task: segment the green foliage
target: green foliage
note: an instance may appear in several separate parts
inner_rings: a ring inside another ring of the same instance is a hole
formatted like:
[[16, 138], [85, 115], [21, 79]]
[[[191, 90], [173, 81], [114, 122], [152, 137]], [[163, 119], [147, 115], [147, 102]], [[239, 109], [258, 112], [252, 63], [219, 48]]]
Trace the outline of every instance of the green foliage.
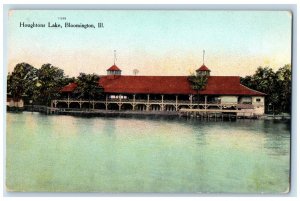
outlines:
[[44, 64], [39, 70], [29, 64], [25, 63], [18, 63], [15, 67], [13, 72], [8, 74], [7, 79], [7, 93], [11, 94], [13, 98], [20, 98], [25, 95], [27, 100], [32, 100], [36, 103], [45, 105], [49, 104], [51, 99], [59, 96], [59, 89], [67, 84], [71, 81], [75, 81], [75, 78], [69, 78], [64, 76], [63, 70], [53, 66], [50, 64]]
[[291, 65], [285, 65], [276, 72], [274, 72], [271, 68], [267, 67], [258, 67], [254, 75], [245, 77], [241, 79], [242, 84], [250, 88], [267, 94], [265, 102], [266, 109], [274, 107], [276, 113], [285, 112], [290, 112], [291, 106]]
[[31, 64], [24, 63], [20, 63], [15, 66], [15, 67], [13, 72], [7, 76], [7, 93], [11, 94], [13, 98], [19, 99], [20, 98], [25, 95], [30, 97], [30, 99], [33, 95], [35, 90], [35, 86], [37, 81], [37, 69], [30, 65]]
[[36, 93], [38, 94], [35, 94], [37, 100], [41, 103], [46, 105], [50, 104], [51, 100], [52, 99], [57, 98], [60, 96], [59, 92], [60, 88], [61, 88], [67, 84], [67, 80], [65, 76], [64, 75], [64, 71], [61, 69], [50, 64], [44, 64], [38, 71], [37, 76], [38, 74], [38, 79], [36, 87]]
[[99, 86], [99, 76], [95, 74], [90, 74], [80, 73], [76, 80], [77, 86], [77, 87], [74, 92], [77, 98], [86, 99], [97, 99], [102, 95], [103, 89], [103, 88]]
[[192, 89], [197, 91], [197, 99], [199, 102], [200, 98], [199, 91], [203, 90], [204, 89], [205, 89], [207, 83], [208, 77], [205, 75], [198, 75], [192, 74], [188, 79], [191, 85], [191, 87]]
[[98, 84], [99, 80], [99, 76], [92, 74], [88, 74], [82, 73], [75, 79], [74, 77], [70, 78], [65, 76], [63, 70], [50, 64], [43, 64], [39, 70], [30, 65], [26, 63], [18, 63], [15, 67], [13, 72], [7, 75], [7, 93], [11, 94], [13, 98], [20, 98], [26, 96], [28, 100], [32, 100], [36, 104], [49, 105], [52, 99], [60, 98], [61, 94], [59, 91], [64, 86], [70, 83], [75, 82], [79, 85], [78, 86], [74, 93], [77, 98], [88, 99], [90, 100], [91, 98], [95, 99], [99, 98], [102, 94], [103, 90]]
[[289, 65], [285, 65], [285, 66], [279, 69], [276, 73], [276, 75], [277, 75], [280, 88], [279, 87], [281, 95], [279, 96], [280, 100], [280, 107], [282, 111], [285, 111], [290, 112], [291, 108], [291, 94], [292, 90], [291, 81], [292, 74], [291, 73], [291, 66]]
[[190, 78], [188, 78], [191, 84], [192, 89], [197, 90], [195, 91], [200, 91], [204, 89], [205, 89], [207, 82], [208, 79], [207, 76], [204, 76], [192, 74], [192, 75], [188, 77]]

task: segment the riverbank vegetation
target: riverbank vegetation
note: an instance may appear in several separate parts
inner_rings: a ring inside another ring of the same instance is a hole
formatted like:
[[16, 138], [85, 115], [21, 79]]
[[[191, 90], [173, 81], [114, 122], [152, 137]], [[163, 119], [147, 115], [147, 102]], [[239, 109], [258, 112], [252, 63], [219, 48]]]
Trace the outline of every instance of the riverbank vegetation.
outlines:
[[94, 74], [89, 74], [81, 73], [77, 78], [73, 77], [69, 77], [65, 75], [63, 70], [50, 64], [46, 64], [42, 65], [40, 69], [38, 69], [26, 63], [20, 63], [15, 66], [14, 71], [7, 75], [7, 94], [11, 95], [12, 99], [18, 99], [22, 98], [35, 104], [49, 106], [52, 99], [56, 99], [61, 98], [61, 93], [59, 93], [60, 89], [68, 84], [73, 82], [77, 83], [78, 87], [74, 92], [74, 98], [83, 99], [92, 99], [101, 95], [102, 89], [98, 84], [99, 76]]
[[241, 78], [241, 83], [246, 86], [250, 88], [267, 94], [265, 100], [265, 108], [267, 113], [274, 113], [278, 114], [283, 112], [290, 113], [291, 111], [291, 97], [292, 87], [291, 76], [292, 78], [291, 69], [291, 65], [285, 65], [277, 70], [276, 72], [272, 69], [268, 67], [258, 67], [256, 71], [252, 76], [246, 76]]
[[[43, 64], [40, 68], [36, 68], [27, 63], [20, 63], [15, 66], [14, 71], [7, 74], [7, 94], [11, 95], [12, 98], [17, 99], [22, 98], [35, 104], [46, 105], [50, 106], [51, 99], [60, 98], [61, 96], [59, 90], [64, 86], [70, 83], [75, 82], [78, 86], [74, 92], [72, 98], [85, 99], [91, 100], [98, 98], [102, 95], [103, 89], [98, 85], [99, 81], [99, 76], [95, 74], [90, 74], [80, 73], [76, 78], [67, 76], [61, 68], [48, 64]], [[241, 77], [241, 83], [250, 88], [267, 94], [265, 102], [266, 113], [280, 113], [285, 112], [290, 113], [291, 109], [291, 65], [285, 65], [275, 72], [270, 67], [258, 67], [255, 73], [250, 76]], [[205, 86], [207, 79], [203, 79], [199, 80], [190, 76], [190, 81], [198, 92], [201, 94], [201, 91]]]

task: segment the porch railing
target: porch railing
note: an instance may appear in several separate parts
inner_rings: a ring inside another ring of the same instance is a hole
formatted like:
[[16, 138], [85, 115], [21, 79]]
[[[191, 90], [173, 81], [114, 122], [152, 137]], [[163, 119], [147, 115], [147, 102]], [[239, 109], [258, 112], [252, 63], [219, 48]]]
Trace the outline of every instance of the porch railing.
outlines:
[[[109, 103], [120, 103], [118, 102], [125, 103], [147, 103], [149, 102], [151, 104], [162, 104], [160, 103], [167, 104], [175, 104], [176, 102], [176, 100], [168, 100], [148, 99], [150, 100], [144, 99], [120, 99], [116, 98], [114, 99], [110, 98], [110, 99], [91, 100], [85, 99], [64, 99], [54, 100], [52, 101], [59, 102], [73, 102], [86, 103], [90, 102], [91, 103], [106, 103], [106, 101]], [[251, 103], [234, 102], [230, 102], [222, 103], [219, 101], [207, 101], [205, 104], [205, 101], [199, 101], [181, 100], [177, 100], [177, 104], [190, 104], [197, 105], [195, 104], [204, 105], [226, 105], [230, 106], [230, 105], [234, 106], [239, 105], [251, 105]]]

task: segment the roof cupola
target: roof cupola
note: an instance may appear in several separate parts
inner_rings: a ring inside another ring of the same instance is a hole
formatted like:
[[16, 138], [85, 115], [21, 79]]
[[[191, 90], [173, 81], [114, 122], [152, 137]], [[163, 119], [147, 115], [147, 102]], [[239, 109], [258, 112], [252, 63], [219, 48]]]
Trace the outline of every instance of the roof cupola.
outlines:
[[205, 50], [203, 50], [203, 63], [201, 67], [196, 70], [197, 75], [206, 76], [210, 76], [210, 70], [206, 65], [205, 67], [204, 60]]
[[116, 50], [114, 50], [114, 65], [113, 65], [109, 68], [107, 70], [107, 75], [121, 75], [121, 71], [120, 69], [116, 64], [116, 59], [117, 61], [116, 56]]

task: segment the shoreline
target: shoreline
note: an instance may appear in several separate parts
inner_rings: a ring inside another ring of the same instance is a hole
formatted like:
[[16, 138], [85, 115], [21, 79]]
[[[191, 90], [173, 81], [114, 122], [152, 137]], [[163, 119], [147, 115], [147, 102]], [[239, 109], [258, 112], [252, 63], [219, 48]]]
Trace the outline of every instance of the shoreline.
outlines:
[[[82, 110], [76, 109], [71, 110], [63, 109], [57, 110], [49, 112], [49, 108], [46, 106], [34, 106], [32, 107], [26, 106], [23, 108], [11, 108], [7, 107], [6, 112], [14, 113], [27, 112], [38, 112], [45, 115], [67, 115], [81, 117], [138, 117], [136, 118], [143, 117], [148, 117], [161, 118], [165, 117], [174, 118], [186, 118], [190, 119], [192, 118], [201, 120], [216, 121], [221, 117], [213, 114], [209, 114], [200, 116], [200, 115], [195, 116], [191, 115], [185, 116], [187, 115], [180, 115], [180, 113], [176, 111], [135, 111], [127, 110], [123, 111], [109, 110], [104, 110], [80, 109]], [[245, 117], [233, 115], [224, 115], [224, 119], [229, 121], [239, 119], [250, 119], [255, 120], [253, 119], [270, 120], [291, 120], [291, 115], [287, 114], [282, 114], [276, 115], [270, 114], [266, 114], [258, 117]]]

